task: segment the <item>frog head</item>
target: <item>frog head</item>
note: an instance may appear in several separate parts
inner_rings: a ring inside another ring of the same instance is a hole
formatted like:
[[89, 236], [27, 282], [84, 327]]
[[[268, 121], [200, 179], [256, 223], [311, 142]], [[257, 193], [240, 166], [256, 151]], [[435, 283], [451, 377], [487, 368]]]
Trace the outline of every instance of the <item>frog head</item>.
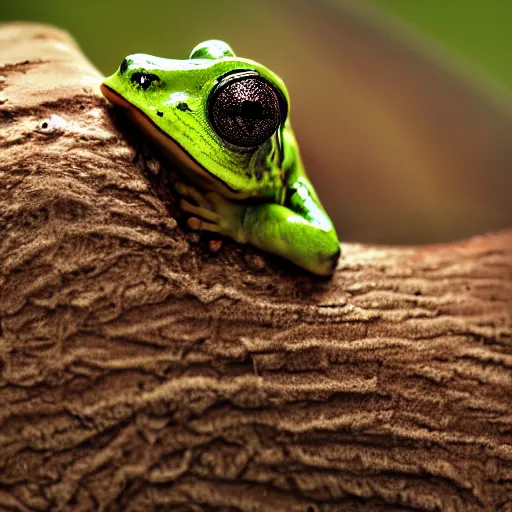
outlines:
[[257, 62], [237, 57], [229, 46], [221, 41], [211, 40], [200, 44], [194, 48], [189, 58], [184, 60], [166, 59], [143, 54], [134, 54], [125, 58], [116, 72], [104, 80], [101, 87], [103, 94], [113, 103], [126, 109], [137, 125], [156, 142], [162, 150], [204, 188], [220, 191], [226, 196], [242, 199], [254, 196], [272, 196], [281, 185], [281, 165], [283, 157], [283, 129], [289, 111], [289, 97], [285, 86], [278, 76]]

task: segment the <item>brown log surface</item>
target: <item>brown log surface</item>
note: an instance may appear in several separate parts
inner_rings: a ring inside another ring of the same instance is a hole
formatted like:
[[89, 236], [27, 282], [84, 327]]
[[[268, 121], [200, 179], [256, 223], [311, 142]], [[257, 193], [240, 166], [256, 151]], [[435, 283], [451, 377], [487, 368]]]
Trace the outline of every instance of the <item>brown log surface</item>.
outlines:
[[209, 254], [205, 237], [190, 233], [184, 226], [171, 185], [174, 178], [98, 94], [99, 76], [64, 32], [40, 25], [13, 24], [0, 27], [0, 510], [147, 511], [151, 510], [244, 512], [427, 511], [512, 511], [512, 230], [508, 230], [457, 243], [423, 247], [392, 248], [345, 245], [334, 279], [323, 281], [253, 249], [227, 242], [218, 254]]

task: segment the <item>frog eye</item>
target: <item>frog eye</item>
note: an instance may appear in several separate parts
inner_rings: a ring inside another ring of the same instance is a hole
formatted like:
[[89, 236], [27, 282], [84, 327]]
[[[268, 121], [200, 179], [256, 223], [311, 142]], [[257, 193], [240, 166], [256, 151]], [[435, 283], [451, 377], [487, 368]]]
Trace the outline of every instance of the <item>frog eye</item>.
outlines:
[[209, 114], [210, 122], [218, 135], [226, 141], [235, 145], [245, 147], [253, 147], [261, 144], [275, 133], [286, 113], [282, 111], [280, 97], [276, 89], [256, 72], [247, 72], [230, 73], [220, 81], [212, 92], [209, 101]]
[[140, 87], [144, 90], [146, 90], [155, 82], [159, 82], [160, 80], [158, 76], [154, 74], [145, 72], [134, 72], [131, 77], [131, 81]]

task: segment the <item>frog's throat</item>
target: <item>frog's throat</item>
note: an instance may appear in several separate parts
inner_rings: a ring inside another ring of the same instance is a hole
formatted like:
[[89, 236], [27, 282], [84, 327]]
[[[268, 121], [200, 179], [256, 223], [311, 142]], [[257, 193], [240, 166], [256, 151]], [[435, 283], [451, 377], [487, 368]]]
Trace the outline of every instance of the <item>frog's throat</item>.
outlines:
[[191, 170], [193, 174], [202, 186], [217, 191], [226, 197], [236, 199], [244, 199], [250, 196], [250, 194], [239, 191], [231, 187], [211, 173], [205, 168], [177, 142], [171, 137], [160, 129], [147, 115], [138, 108], [124, 99], [122, 96], [105, 84], [100, 84], [101, 91], [106, 98], [113, 103], [123, 108], [127, 109], [131, 116], [137, 124], [143, 127], [145, 131], [171, 161], [175, 163], [182, 169]]

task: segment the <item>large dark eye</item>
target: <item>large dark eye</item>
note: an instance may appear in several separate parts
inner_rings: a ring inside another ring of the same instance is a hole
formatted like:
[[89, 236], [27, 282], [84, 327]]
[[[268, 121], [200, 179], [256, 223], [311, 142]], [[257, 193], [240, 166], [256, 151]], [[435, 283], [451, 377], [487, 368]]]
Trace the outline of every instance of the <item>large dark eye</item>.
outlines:
[[254, 72], [242, 72], [228, 75], [218, 84], [212, 93], [209, 104], [209, 115], [211, 124], [221, 138], [235, 145], [246, 147], [253, 147], [261, 144], [269, 138], [277, 129], [281, 121], [281, 115], [280, 101], [276, 90], [269, 83]]
[[134, 72], [131, 77], [131, 81], [139, 86], [144, 90], [147, 90], [152, 84], [152, 83], [160, 81], [159, 77], [157, 75], [145, 72]]

